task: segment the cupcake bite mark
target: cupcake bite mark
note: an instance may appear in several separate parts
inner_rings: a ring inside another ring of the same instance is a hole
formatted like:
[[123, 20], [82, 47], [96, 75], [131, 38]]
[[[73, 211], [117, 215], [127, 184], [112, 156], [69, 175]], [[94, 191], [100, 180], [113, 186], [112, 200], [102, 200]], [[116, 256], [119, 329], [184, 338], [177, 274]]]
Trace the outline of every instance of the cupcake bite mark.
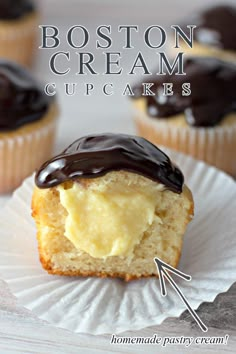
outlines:
[[115, 134], [103, 134], [94, 136], [89, 136], [79, 139], [59, 155], [45, 163], [37, 173], [35, 181], [37, 186], [34, 191], [32, 202], [32, 214], [36, 222], [40, 259], [43, 266], [49, 273], [63, 275], [82, 276], [118, 277], [128, 280], [144, 277], [157, 276], [157, 270], [153, 261], [154, 256], [159, 256], [171, 265], [176, 266], [180, 256], [184, 231], [193, 214], [193, 202], [191, 193], [183, 182], [183, 176], [180, 170], [172, 164], [168, 157], [160, 150], [144, 139], [132, 136]]

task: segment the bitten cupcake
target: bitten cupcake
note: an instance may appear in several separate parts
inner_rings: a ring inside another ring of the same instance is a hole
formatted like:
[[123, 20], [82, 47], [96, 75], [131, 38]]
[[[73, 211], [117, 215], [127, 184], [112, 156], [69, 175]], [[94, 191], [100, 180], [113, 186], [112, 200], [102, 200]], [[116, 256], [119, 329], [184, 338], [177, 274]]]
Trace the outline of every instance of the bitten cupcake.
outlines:
[[38, 27], [38, 14], [36, 9], [31, 0], [0, 0], [0, 57], [13, 60], [23, 65], [28, 66], [32, 64], [36, 43], [36, 39]]
[[183, 43], [182, 44], [183, 51], [188, 53], [191, 55], [210, 56], [225, 60], [236, 62], [236, 25], [235, 27], [236, 19], [236, 7], [222, 4], [217, 6], [206, 9], [199, 13], [194, 17], [188, 20], [188, 24], [193, 24], [197, 26], [194, 30], [194, 44], [192, 49]]
[[183, 174], [162, 151], [143, 138], [121, 134], [101, 134], [78, 139], [63, 152], [42, 165], [35, 177], [36, 186], [33, 194], [32, 205], [32, 214], [36, 222], [40, 260], [43, 266], [49, 273], [61, 275], [81, 276], [117, 277], [129, 280], [144, 277], [157, 276], [157, 269], [154, 263], [154, 257], [159, 257], [172, 266], [177, 266], [181, 253], [183, 238], [186, 228], [193, 215], [193, 201], [191, 192], [185, 184]]
[[50, 157], [53, 147], [56, 124], [56, 119], [58, 112], [56, 102], [47, 96], [36, 81], [27, 70], [12, 62], [1, 60], [0, 63], [0, 193], [10, 192], [20, 184], [24, 178], [30, 174], [46, 159]]
[[[236, 161], [235, 157], [236, 143], [236, 93], [235, 89], [236, 77], [236, 66], [232, 63], [209, 57], [193, 57], [186, 59], [184, 69], [187, 75], [166, 75], [163, 77], [156, 77], [149, 80], [153, 85], [151, 89], [155, 95], [143, 96], [143, 84], [137, 85], [134, 90], [135, 94], [133, 102], [135, 108], [134, 113], [138, 133], [154, 143], [166, 146], [193, 156], [197, 158], [205, 161], [233, 175], [236, 175]], [[163, 83], [173, 83], [172, 95], [165, 96], [163, 90]], [[183, 83], [189, 83], [191, 88], [191, 94], [186, 96]]]

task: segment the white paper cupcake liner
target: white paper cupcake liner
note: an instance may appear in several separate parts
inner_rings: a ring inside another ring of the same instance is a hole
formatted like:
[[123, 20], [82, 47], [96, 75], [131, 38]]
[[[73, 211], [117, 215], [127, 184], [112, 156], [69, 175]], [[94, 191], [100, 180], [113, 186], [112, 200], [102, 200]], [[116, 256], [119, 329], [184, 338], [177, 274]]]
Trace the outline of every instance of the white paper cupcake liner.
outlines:
[[[159, 280], [155, 278], [138, 280], [128, 283], [115, 279], [63, 277], [48, 275], [42, 268], [38, 258], [35, 226], [31, 216], [30, 204], [34, 182], [32, 176], [16, 191], [5, 209], [1, 214], [0, 225], [0, 273], [22, 305], [31, 310], [39, 317], [58, 327], [65, 328], [75, 332], [95, 334], [118, 333], [128, 330], [138, 330], [145, 327], [159, 324], [169, 316], [179, 316], [185, 309], [184, 305], [171, 287], [167, 285], [168, 295], [163, 298], [160, 293]], [[218, 293], [226, 291], [235, 281], [236, 257], [235, 219], [236, 201], [236, 186], [234, 181], [227, 175], [215, 169], [184, 155], [167, 150], [167, 152], [182, 169], [186, 177], [186, 182], [193, 191], [196, 206], [194, 219], [191, 223], [185, 236], [183, 252], [179, 269], [192, 276], [192, 282], [187, 282], [178, 278], [176, 281], [193, 308], [197, 308], [203, 301], [213, 301]]]
[[207, 163], [225, 171], [231, 175], [236, 176], [236, 161], [235, 157], [236, 145], [236, 124], [224, 125], [212, 128], [194, 128], [187, 126], [178, 126], [170, 123], [166, 123], [154, 118], [151, 118], [135, 109], [133, 112], [138, 133], [145, 138], [158, 145], [162, 145], [192, 156]]
[[[36, 124], [36, 127], [28, 130], [23, 127], [19, 129], [19, 133], [15, 130], [13, 134], [5, 132], [5, 134], [1, 133], [0, 138], [0, 193], [8, 193], [20, 185], [24, 179], [28, 176], [48, 158], [51, 156], [55, 138], [57, 120], [55, 118], [57, 113], [56, 108], [52, 107], [49, 111], [47, 115], [49, 118], [49, 122], [44, 123], [42, 119], [42, 126], [39, 120]], [[31, 123], [32, 126], [35, 123]]]

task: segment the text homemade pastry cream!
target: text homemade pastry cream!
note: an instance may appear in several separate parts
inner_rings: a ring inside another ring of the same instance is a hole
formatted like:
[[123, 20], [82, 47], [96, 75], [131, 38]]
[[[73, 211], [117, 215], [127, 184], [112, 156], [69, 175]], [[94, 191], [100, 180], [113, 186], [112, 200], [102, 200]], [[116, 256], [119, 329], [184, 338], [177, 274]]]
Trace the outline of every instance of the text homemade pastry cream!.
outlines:
[[[73, 188], [65, 189], [62, 187], [58, 187], [61, 203], [68, 213], [65, 224], [65, 236], [72, 242], [75, 247], [84, 251], [93, 257], [101, 258], [109, 256], [125, 256], [132, 257], [134, 246], [138, 244], [147, 228], [153, 223], [155, 216], [155, 194], [150, 194], [149, 190], [139, 190], [133, 186], [126, 187], [114, 184], [109, 190], [103, 191], [94, 191], [91, 187], [86, 189], [78, 183], [74, 183]], [[161, 184], [159, 189], [163, 189]]]
[[33, 194], [32, 205], [32, 214], [36, 222], [40, 260], [43, 266], [49, 273], [62, 275], [81, 276], [119, 277], [128, 280], [144, 277], [157, 276], [157, 269], [153, 259], [157, 256], [172, 266], [177, 266], [181, 254], [183, 234], [193, 214], [193, 199], [190, 191], [184, 183], [184, 178], [181, 172], [162, 151], [143, 138], [121, 134], [103, 134], [92, 136], [88, 136], [78, 139], [63, 152], [42, 165], [35, 178], [36, 186]]

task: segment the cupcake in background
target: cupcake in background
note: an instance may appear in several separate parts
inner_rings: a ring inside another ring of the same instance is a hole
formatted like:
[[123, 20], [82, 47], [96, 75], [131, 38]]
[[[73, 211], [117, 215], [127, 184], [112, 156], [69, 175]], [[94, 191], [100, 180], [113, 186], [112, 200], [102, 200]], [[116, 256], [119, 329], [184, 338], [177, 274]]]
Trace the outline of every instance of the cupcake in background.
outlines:
[[[236, 62], [236, 7], [222, 4], [214, 7], [208, 8], [200, 12], [194, 17], [188, 21], [188, 24], [193, 24], [197, 26], [194, 30], [194, 42], [192, 49], [183, 42], [181, 43], [181, 47], [185, 53], [192, 55], [207, 56], [212, 56], [224, 60]], [[180, 27], [184, 29], [185, 25]]]
[[24, 178], [31, 174], [35, 169], [41, 165], [43, 161], [51, 156], [53, 147], [58, 110], [55, 100], [47, 96], [36, 81], [27, 70], [17, 64], [2, 59], [0, 62], [0, 193], [6, 193], [11, 191], [20, 185]]
[[[185, 69], [186, 75], [168, 75], [152, 78], [148, 81], [155, 84], [150, 89], [156, 94], [153, 96], [143, 96], [143, 85], [139, 84], [134, 89], [135, 96], [133, 96], [134, 114], [138, 133], [155, 144], [166, 146], [193, 156], [217, 167], [232, 175], [236, 175], [236, 161], [235, 157], [236, 145], [236, 67], [233, 63], [225, 62], [215, 58], [207, 57], [192, 57], [185, 60]], [[163, 95], [163, 83], [173, 83], [173, 94], [170, 96]], [[191, 87], [191, 94], [187, 96], [183, 86], [184, 83], [190, 83]]]
[[0, 0], [0, 57], [13, 60], [25, 66], [31, 66], [33, 59], [36, 45], [36, 41], [38, 26], [38, 13], [32, 1], [30, 0]]

